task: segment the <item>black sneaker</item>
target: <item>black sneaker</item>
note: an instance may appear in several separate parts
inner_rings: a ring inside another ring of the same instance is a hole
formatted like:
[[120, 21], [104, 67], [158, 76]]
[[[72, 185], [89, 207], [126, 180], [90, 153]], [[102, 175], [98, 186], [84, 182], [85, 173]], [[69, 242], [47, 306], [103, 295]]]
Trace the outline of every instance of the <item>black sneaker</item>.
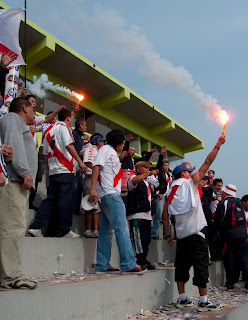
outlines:
[[190, 307], [194, 307], [194, 303], [189, 299], [188, 298], [187, 296], [185, 300], [178, 301], [180, 300], [178, 298], [177, 302], [176, 307], [181, 309], [184, 308]]
[[121, 273], [124, 274], [134, 274], [141, 275], [147, 271], [147, 269], [144, 269], [144, 270], [138, 265], [136, 265], [136, 267], [128, 271], [124, 272]]
[[199, 302], [198, 305], [198, 306], [197, 310], [200, 311], [218, 311], [222, 309], [222, 306], [219, 304], [215, 304], [210, 301], [209, 301], [206, 303]]
[[146, 260], [145, 265], [148, 271], [149, 270], [154, 270], [157, 268], [152, 264], [150, 263], [152, 262], [147, 261]]

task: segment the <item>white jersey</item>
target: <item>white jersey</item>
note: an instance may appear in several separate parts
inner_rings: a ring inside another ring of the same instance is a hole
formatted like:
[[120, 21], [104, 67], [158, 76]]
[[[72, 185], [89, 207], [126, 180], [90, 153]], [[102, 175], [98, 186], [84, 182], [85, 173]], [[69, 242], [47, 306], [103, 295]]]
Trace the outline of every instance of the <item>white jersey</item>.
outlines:
[[34, 125], [29, 126], [29, 128], [31, 132], [33, 139], [34, 142], [37, 148], [38, 148], [38, 143], [37, 132], [40, 130], [37, 130], [37, 127], [41, 125], [45, 122], [45, 117], [41, 116], [37, 116], [35, 115], [34, 121]]
[[166, 194], [168, 199], [168, 210], [169, 214], [173, 214], [175, 217], [175, 226], [176, 230], [177, 238], [180, 239], [187, 237], [194, 234], [198, 234], [205, 238], [204, 234], [200, 232], [207, 224], [204, 213], [202, 207], [200, 198], [199, 193], [195, 188], [192, 178], [188, 179], [181, 178], [174, 181], [169, 189]]
[[97, 184], [97, 191], [100, 197], [102, 197], [108, 194], [116, 193], [120, 196], [121, 190], [121, 179], [122, 175], [121, 168], [121, 164], [117, 153], [114, 148], [109, 145], [103, 145], [99, 150], [95, 159], [94, 166], [100, 166], [99, 178]]
[[[83, 163], [84, 161], [84, 163], [88, 162], [94, 164], [94, 162], [96, 158], [98, 152], [98, 148], [96, 146], [89, 143], [84, 147]], [[92, 169], [88, 167], [87, 168], [85, 175], [87, 176], [91, 176], [92, 172]]]
[[63, 122], [58, 121], [55, 127], [54, 125], [45, 136], [44, 143], [43, 154], [48, 155], [48, 159], [49, 175], [52, 175], [64, 173], [73, 173], [74, 165], [73, 158], [65, 147], [75, 142], [70, 128]]
[[[148, 212], [141, 212], [135, 213], [131, 215], [128, 216], [128, 220], [137, 219], [152, 220], [151, 211], [151, 210]], [[128, 190], [131, 191], [135, 189], [138, 185], [139, 184], [134, 185], [132, 181], [135, 176], [136, 178], [136, 175], [132, 175], [128, 180]], [[148, 200], [151, 206], [151, 191], [149, 185], [148, 179], [143, 179], [143, 181], [145, 184], [147, 188], [148, 196]], [[151, 176], [147, 177], [150, 178]]]

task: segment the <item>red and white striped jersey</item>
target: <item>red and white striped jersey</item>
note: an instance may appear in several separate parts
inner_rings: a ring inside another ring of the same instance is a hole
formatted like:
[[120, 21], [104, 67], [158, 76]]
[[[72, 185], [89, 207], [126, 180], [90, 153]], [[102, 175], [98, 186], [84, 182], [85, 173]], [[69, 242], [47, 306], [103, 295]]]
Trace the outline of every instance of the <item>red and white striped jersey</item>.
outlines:
[[48, 155], [49, 176], [50, 175], [65, 173], [73, 173], [74, 163], [73, 158], [65, 147], [75, 142], [70, 128], [63, 122], [59, 122], [48, 131], [44, 140], [43, 154]]
[[121, 164], [118, 155], [114, 148], [109, 145], [103, 145], [99, 150], [95, 159], [94, 166], [99, 165], [100, 167], [100, 173], [99, 178], [97, 184], [97, 191], [100, 197], [102, 197], [108, 194], [114, 193], [118, 193], [120, 196], [121, 190], [121, 177], [122, 179]]
[[[98, 150], [99, 149], [95, 146], [89, 143], [84, 147], [83, 163], [88, 162], [94, 164], [94, 162], [96, 158]], [[85, 175], [90, 176], [92, 173], [92, 169], [88, 167], [87, 168]]]

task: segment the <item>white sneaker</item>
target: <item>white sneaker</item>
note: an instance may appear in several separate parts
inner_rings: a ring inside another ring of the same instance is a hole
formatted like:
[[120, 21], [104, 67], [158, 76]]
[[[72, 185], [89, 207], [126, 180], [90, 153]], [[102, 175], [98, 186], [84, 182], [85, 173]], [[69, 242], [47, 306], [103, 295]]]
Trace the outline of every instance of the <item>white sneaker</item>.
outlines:
[[87, 230], [84, 232], [84, 236], [87, 238], [95, 238], [96, 237], [93, 231], [89, 230]]
[[97, 230], [93, 230], [95, 231], [92, 231], [93, 236], [96, 238], [98, 237], [99, 233], [99, 231]]
[[31, 235], [33, 237], [43, 237], [41, 230], [42, 229], [28, 229], [28, 231], [27, 231], [29, 235]]
[[66, 237], [76, 239], [82, 237], [78, 234], [77, 234], [71, 230], [65, 235], [63, 236]]

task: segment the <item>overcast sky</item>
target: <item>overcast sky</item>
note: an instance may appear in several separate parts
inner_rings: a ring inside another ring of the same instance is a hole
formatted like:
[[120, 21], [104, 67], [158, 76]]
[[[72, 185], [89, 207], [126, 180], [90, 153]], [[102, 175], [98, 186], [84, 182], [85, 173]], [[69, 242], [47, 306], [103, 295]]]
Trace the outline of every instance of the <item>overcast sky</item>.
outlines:
[[[185, 155], [185, 160], [189, 161], [198, 168], [212, 149], [223, 129], [208, 112], [202, 101], [215, 101], [232, 116], [226, 128], [226, 143], [221, 149], [211, 168], [216, 171], [216, 177], [222, 177], [225, 184], [231, 183], [238, 187], [238, 197], [248, 193], [247, 182], [247, 155], [246, 122], [248, 118], [247, 99], [247, 68], [248, 46], [247, 42], [248, 24], [248, 2], [244, 0], [210, 0], [206, 1], [192, 0], [127, 0], [123, 1], [109, 0], [100, 1], [88, 0], [28, 0], [28, 18], [135, 91], [204, 140], [205, 149]], [[6, 0], [5, 2], [12, 7], [24, 7], [24, 0]]]

